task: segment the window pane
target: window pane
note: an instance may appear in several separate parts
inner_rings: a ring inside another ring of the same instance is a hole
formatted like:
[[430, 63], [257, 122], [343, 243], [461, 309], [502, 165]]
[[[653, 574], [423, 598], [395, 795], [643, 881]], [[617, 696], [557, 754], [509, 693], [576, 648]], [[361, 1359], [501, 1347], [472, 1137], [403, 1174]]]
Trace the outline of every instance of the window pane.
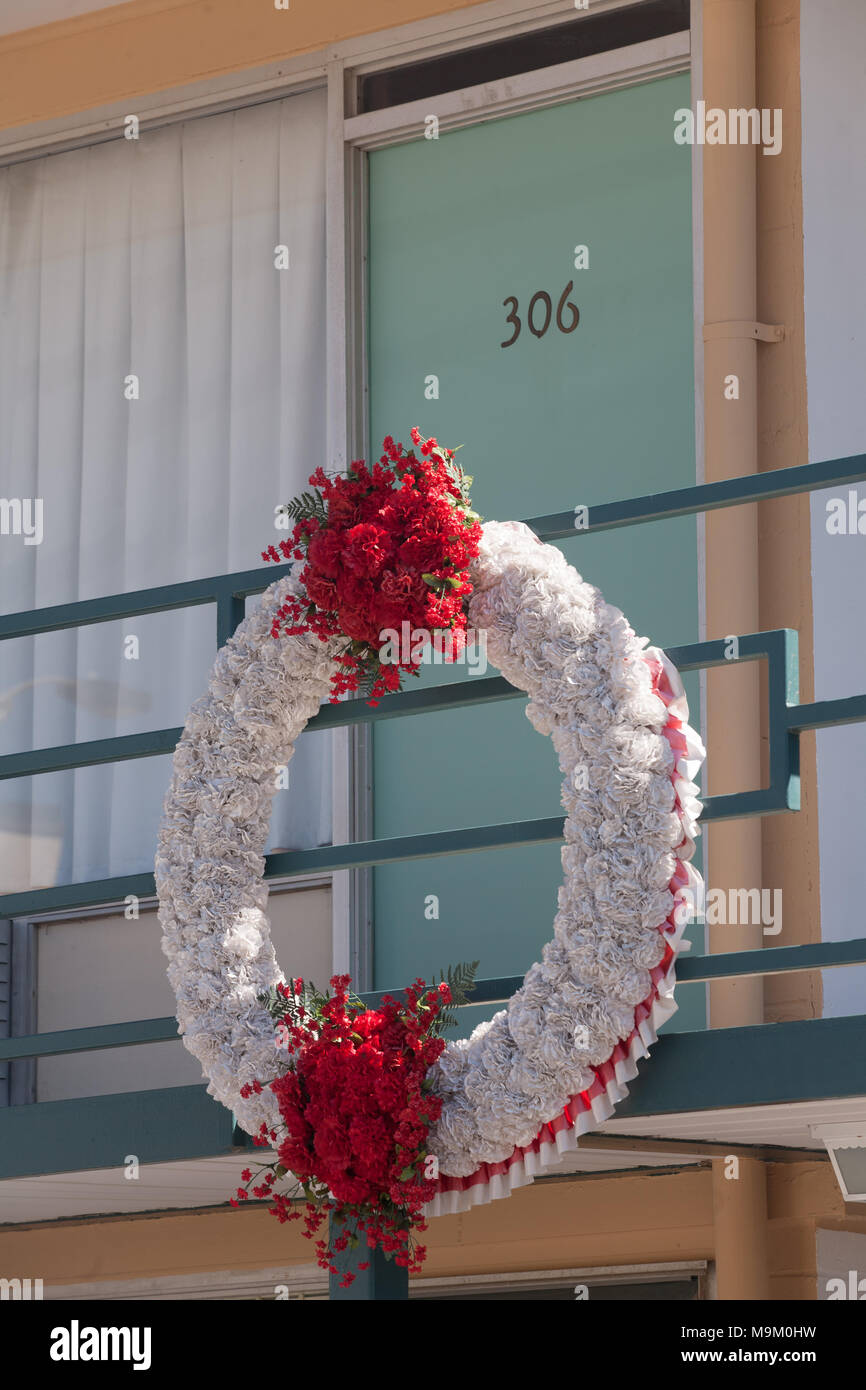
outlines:
[[[166, 975], [159, 924], [154, 910], [143, 910], [136, 920], [112, 913], [87, 918], [43, 923], [37, 927], [38, 974], [37, 981], [38, 1032], [44, 1032], [171, 1016], [176, 1007]], [[200, 1066], [179, 1040], [44, 1058], [37, 1063], [37, 1101], [197, 1084], [203, 1079]], [[272, 893], [268, 908], [275, 951], [284, 972], [324, 982], [331, 974], [330, 888], [313, 888]]]

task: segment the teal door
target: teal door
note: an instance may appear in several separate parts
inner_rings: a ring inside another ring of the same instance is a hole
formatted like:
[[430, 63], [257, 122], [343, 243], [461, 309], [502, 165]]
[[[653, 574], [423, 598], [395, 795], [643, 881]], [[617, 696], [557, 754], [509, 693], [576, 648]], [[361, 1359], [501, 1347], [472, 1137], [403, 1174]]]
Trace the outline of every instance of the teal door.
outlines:
[[[695, 483], [690, 151], [673, 143], [674, 110], [689, 103], [688, 77], [674, 77], [374, 152], [370, 157], [369, 333], [372, 453], [388, 432], [407, 443], [411, 425], [453, 447], [462, 443], [461, 463], [474, 476], [473, 503], [485, 519], [516, 519]], [[454, 961], [479, 958], [482, 977], [525, 972], [551, 934], [560, 875], [559, 846], [548, 845], [435, 859], [375, 869], [375, 987], [393, 987]], [[552, 745], [532, 729], [518, 701], [378, 724], [374, 736], [375, 834], [389, 836], [561, 814], [558, 769]], [[564, 541], [565, 556], [628, 616], [636, 631], [662, 646], [698, 640], [697, 522], [688, 518]], [[676, 1026], [701, 1026], [703, 990], [681, 990]], [[471, 669], [427, 668], [427, 682], [467, 679]], [[698, 723], [697, 687], [690, 686], [693, 722]]]

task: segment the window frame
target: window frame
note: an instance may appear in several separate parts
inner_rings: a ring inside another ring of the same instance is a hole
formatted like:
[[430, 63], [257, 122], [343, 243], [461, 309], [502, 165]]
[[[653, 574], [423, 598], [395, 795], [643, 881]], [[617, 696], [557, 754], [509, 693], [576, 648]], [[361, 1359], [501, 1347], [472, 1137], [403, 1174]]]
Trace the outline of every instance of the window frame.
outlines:
[[[96, 1300], [113, 1301], [135, 1299], [159, 1300], [174, 1299], [217, 1301], [273, 1300], [278, 1301], [328, 1301], [328, 1276], [312, 1263], [248, 1270], [216, 1269], [190, 1274], [165, 1275], [118, 1281], [107, 1281], [48, 1286], [45, 1296], [55, 1300]], [[706, 1258], [680, 1261], [670, 1260], [616, 1265], [595, 1265], [544, 1270], [525, 1269], [507, 1273], [457, 1274], [413, 1279], [409, 1286], [409, 1301], [445, 1298], [457, 1302], [469, 1295], [478, 1300], [498, 1292], [529, 1293], [581, 1284], [598, 1287], [696, 1281], [698, 1302], [716, 1298], [714, 1263]], [[274, 1299], [276, 1290], [281, 1289], [281, 1298]]]
[[[9, 1019], [8, 1038], [34, 1035], [41, 1031], [38, 1027], [38, 928], [53, 923], [67, 924], [72, 931], [78, 921], [90, 922], [99, 917], [114, 916], [124, 911], [126, 900], [119, 900], [76, 908], [71, 908], [0, 920], [0, 943], [6, 935], [10, 946]], [[38, 1058], [31, 1057], [0, 1064], [0, 1107], [37, 1103]], [[335, 874], [323, 872], [268, 879], [269, 897], [286, 893], [307, 891], [312, 888], [330, 887], [332, 895], [332, 924], [335, 920], [334, 893]], [[157, 913], [158, 899], [153, 895], [139, 898], [137, 906], [140, 913]]]

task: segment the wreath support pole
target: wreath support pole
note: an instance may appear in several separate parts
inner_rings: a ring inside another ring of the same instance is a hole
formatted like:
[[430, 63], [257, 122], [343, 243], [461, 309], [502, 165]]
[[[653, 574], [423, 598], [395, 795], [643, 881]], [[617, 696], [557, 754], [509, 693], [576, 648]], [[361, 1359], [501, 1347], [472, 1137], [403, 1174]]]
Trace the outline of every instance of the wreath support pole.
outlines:
[[[362, 1234], [357, 1248], [333, 1254], [337, 1272], [329, 1275], [329, 1300], [382, 1301], [408, 1301], [408, 1269], [397, 1265], [394, 1260], [388, 1260], [379, 1247], [370, 1251]], [[329, 1230], [329, 1245], [333, 1251], [335, 1238], [351, 1229], [351, 1224], [336, 1220], [331, 1216]], [[341, 1282], [349, 1271], [355, 1278], [348, 1287], [342, 1287]], [[359, 1270], [358, 1265], [367, 1261], [367, 1269]]]

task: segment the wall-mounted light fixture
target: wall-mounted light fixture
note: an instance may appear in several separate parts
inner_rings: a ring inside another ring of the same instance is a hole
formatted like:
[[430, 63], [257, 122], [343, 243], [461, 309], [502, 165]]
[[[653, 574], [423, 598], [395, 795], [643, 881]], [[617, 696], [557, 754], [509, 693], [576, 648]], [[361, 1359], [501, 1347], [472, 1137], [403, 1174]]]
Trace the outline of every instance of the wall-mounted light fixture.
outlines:
[[825, 1145], [832, 1163], [845, 1202], [866, 1202], [866, 1120], [809, 1127], [813, 1137]]

